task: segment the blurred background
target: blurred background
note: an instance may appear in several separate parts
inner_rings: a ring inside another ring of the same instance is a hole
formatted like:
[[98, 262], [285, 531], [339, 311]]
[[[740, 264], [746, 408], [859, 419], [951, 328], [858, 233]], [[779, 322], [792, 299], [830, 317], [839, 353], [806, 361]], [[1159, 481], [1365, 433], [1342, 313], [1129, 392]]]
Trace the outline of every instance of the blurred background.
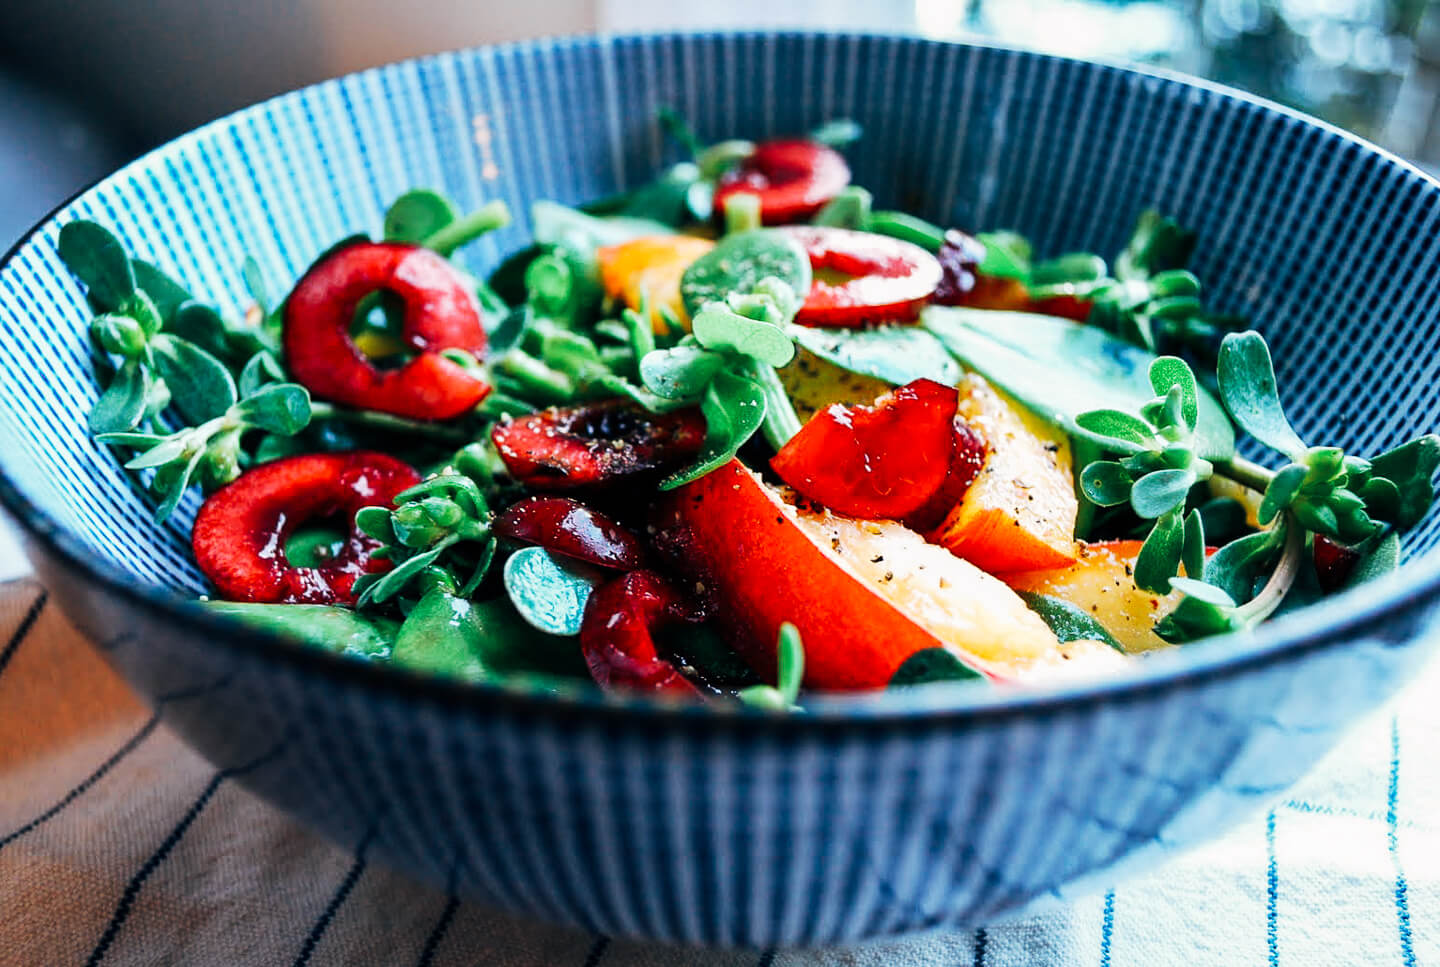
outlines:
[[438, 0], [254, 0], [244, 4], [179, 0], [0, 0], [0, 204], [0, 243], [6, 244], [73, 190], [144, 150], [213, 117], [282, 90], [414, 54], [538, 35], [594, 31], [776, 27], [895, 30], [944, 39], [988, 38], [1063, 54], [1162, 65], [1254, 91], [1352, 129], [1435, 171], [1440, 168], [1440, 2], [1423, 0], [728, 0], [723, 4], [679, 4], [671, 0], [531, 0], [523, 4], [483, 4]]

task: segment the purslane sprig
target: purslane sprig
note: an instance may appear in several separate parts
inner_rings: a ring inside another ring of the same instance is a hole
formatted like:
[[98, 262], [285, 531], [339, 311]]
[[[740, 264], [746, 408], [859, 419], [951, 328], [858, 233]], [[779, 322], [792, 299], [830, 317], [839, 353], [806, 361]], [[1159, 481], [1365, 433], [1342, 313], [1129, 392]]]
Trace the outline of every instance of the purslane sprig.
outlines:
[[1199, 573], [1196, 564], [1203, 561], [1205, 544], [1203, 521], [1197, 509], [1186, 514], [1187, 499], [1193, 485], [1213, 475], [1215, 465], [1198, 455], [1195, 434], [1198, 418], [1198, 391], [1193, 373], [1184, 362], [1174, 357], [1159, 357], [1150, 367], [1149, 378], [1158, 396], [1144, 405], [1138, 415], [1114, 410], [1092, 411], [1078, 415], [1076, 422], [1090, 440], [1120, 459], [1092, 462], [1083, 469], [1080, 480], [1083, 495], [1097, 506], [1108, 507], [1128, 503], [1139, 518], [1156, 521], [1136, 561], [1135, 582], [1141, 588], [1164, 594], [1183, 561], [1192, 576]]
[[[1136, 585], [1159, 594], [1181, 589], [1185, 599], [1156, 630], [1170, 640], [1182, 640], [1250, 626], [1271, 615], [1279, 606], [1303, 567], [1303, 558], [1316, 536], [1365, 553], [1377, 552], [1396, 533], [1421, 521], [1434, 499], [1432, 479], [1440, 461], [1440, 436], [1425, 435], [1369, 460], [1345, 454], [1339, 447], [1308, 446], [1291, 426], [1281, 407], [1269, 349], [1258, 332], [1227, 335], [1219, 348], [1217, 380], [1222, 402], [1237, 426], [1290, 462], [1275, 471], [1239, 458], [1212, 463], [1194, 452], [1195, 378], [1188, 365], [1174, 357], [1159, 357], [1151, 368], [1151, 381], [1159, 395], [1136, 415], [1106, 410], [1082, 414], [1076, 421], [1089, 439], [1117, 459], [1094, 461], [1081, 471], [1081, 488], [1085, 498], [1102, 507], [1128, 503], [1139, 518], [1155, 521], [1136, 561]], [[1195, 485], [1217, 474], [1262, 494], [1257, 519], [1268, 529], [1230, 542], [1206, 559], [1203, 521], [1198, 508], [1186, 512]]]
[[382, 604], [403, 595], [417, 600], [436, 587], [459, 598], [469, 597], [485, 578], [495, 555], [497, 542], [491, 533], [492, 512], [478, 477], [486, 478], [476, 467], [477, 456], [463, 450], [454, 464], [395, 497], [395, 508], [367, 507], [356, 513], [356, 527], [383, 545], [371, 555], [394, 563], [394, 568], [383, 574], [363, 574], [355, 584], [358, 607]]
[[123, 464], [131, 471], [154, 470], [150, 488], [160, 501], [156, 511], [156, 521], [165, 521], [174, 511], [186, 489], [195, 481], [208, 493], [236, 479], [248, 461], [241, 448], [242, 435], [253, 429], [283, 437], [292, 437], [310, 424], [311, 404], [307, 390], [294, 383], [274, 383], [258, 388], [253, 394], [239, 400], [232, 394], [229, 403], [218, 416], [165, 435], [130, 431], [98, 434], [97, 439], [104, 444], [142, 451]]

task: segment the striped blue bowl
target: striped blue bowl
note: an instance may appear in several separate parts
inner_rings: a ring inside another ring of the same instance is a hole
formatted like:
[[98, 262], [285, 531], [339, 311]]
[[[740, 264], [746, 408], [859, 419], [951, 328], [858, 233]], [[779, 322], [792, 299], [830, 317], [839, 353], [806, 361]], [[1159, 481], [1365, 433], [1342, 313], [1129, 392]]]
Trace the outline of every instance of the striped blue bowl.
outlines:
[[[289, 280], [337, 237], [378, 226], [385, 202], [413, 185], [437, 186], [469, 207], [499, 196], [520, 214], [538, 197], [575, 202], [641, 181], [672, 155], [654, 121], [657, 106], [675, 106], [708, 138], [798, 132], [840, 115], [859, 119], [868, 134], [850, 155], [857, 178], [882, 201], [951, 225], [1018, 227], [1044, 250], [1117, 250], [1138, 211], [1153, 204], [1201, 232], [1197, 269], [1222, 309], [1252, 317], [1272, 341], [1301, 434], [1367, 454], [1440, 424], [1440, 222], [1438, 185], [1399, 160], [1338, 130], [1242, 95], [1170, 77], [1001, 49], [891, 37], [782, 34], [581, 39], [460, 52], [400, 64], [299, 90], [209, 125], [134, 162], [66, 205], [13, 249], [0, 271], [0, 498], [25, 529], [37, 568], [74, 621], [191, 744], [237, 780], [341, 843], [500, 907], [610, 933], [721, 945], [822, 944], [993, 919], [1107, 885], [1176, 849], [1214, 835], [1297, 779], [1350, 722], [1409, 678], [1431, 637], [1440, 567], [1435, 518], [1408, 537], [1409, 562], [1399, 574], [1241, 636], [1159, 655], [1114, 681], [1013, 695], [960, 686], [816, 705], [799, 717], [692, 709], [597, 697], [551, 698], [493, 687], [460, 687], [332, 657], [232, 627], [184, 602], [204, 587], [187, 550], [193, 498], [166, 528], [154, 527], [145, 497], [83, 425], [96, 393], [86, 349], [84, 298], [56, 256], [57, 229], [71, 218], [94, 218], [198, 291], [237, 310], [246, 302], [238, 266], [249, 252], [272, 280]], [[524, 219], [468, 253], [478, 271], [528, 239]]]

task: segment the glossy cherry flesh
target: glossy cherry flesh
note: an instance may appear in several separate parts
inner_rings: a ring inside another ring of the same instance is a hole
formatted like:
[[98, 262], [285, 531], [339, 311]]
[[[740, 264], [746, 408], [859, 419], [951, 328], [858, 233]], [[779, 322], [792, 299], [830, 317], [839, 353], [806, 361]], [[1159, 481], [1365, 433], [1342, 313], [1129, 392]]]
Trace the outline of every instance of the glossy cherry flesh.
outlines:
[[[353, 584], [362, 573], [389, 570], [390, 563], [369, 558], [380, 544], [354, 527], [355, 513], [364, 506], [389, 506], [396, 494], [420, 482], [420, 476], [407, 465], [382, 453], [360, 452], [297, 455], [254, 467], [207, 499], [197, 515], [191, 537], [197, 562], [223, 599], [267, 603], [354, 604]], [[348, 522], [348, 533], [341, 549], [327, 564], [310, 567], [294, 567], [285, 556], [286, 542], [303, 524], [332, 517]]]

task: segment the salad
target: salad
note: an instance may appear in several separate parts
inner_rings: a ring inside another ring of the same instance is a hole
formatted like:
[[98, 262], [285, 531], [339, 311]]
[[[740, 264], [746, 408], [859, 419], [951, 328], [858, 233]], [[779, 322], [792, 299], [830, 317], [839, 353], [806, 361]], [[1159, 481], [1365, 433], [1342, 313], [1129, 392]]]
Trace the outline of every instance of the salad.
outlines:
[[836, 121], [802, 138], [705, 144], [670, 114], [662, 120], [691, 157], [638, 188], [574, 208], [542, 200], [531, 211], [533, 242], [479, 278], [455, 254], [511, 219], [498, 200], [465, 215], [434, 190], [410, 190], [387, 210], [380, 235], [342, 238], [281, 294], [248, 258], [242, 272], [253, 303], [241, 318], [221, 312], [89, 220], [66, 223], [58, 252], [87, 290], [99, 397], [88, 424], [154, 502], [160, 523], [198, 503], [191, 533], [196, 565], [213, 586], [204, 607], [337, 653], [468, 681], [514, 681], [549, 690], [594, 687], [795, 709], [801, 690], [854, 692], [970, 678], [999, 687], [1119, 670], [1150, 651], [1241, 630], [1397, 567], [1400, 534], [1428, 513], [1440, 439], [1430, 434], [1366, 457], [1300, 437], [1284, 415], [1266, 341], [1243, 321], [1207, 310], [1188, 262], [1197, 238], [1163, 214], [1145, 211], [1119, 254], [1063, 253], [1042, 259], [1014, 232], [969, 233], [875, 206], [840, 153], [859, 128]]

